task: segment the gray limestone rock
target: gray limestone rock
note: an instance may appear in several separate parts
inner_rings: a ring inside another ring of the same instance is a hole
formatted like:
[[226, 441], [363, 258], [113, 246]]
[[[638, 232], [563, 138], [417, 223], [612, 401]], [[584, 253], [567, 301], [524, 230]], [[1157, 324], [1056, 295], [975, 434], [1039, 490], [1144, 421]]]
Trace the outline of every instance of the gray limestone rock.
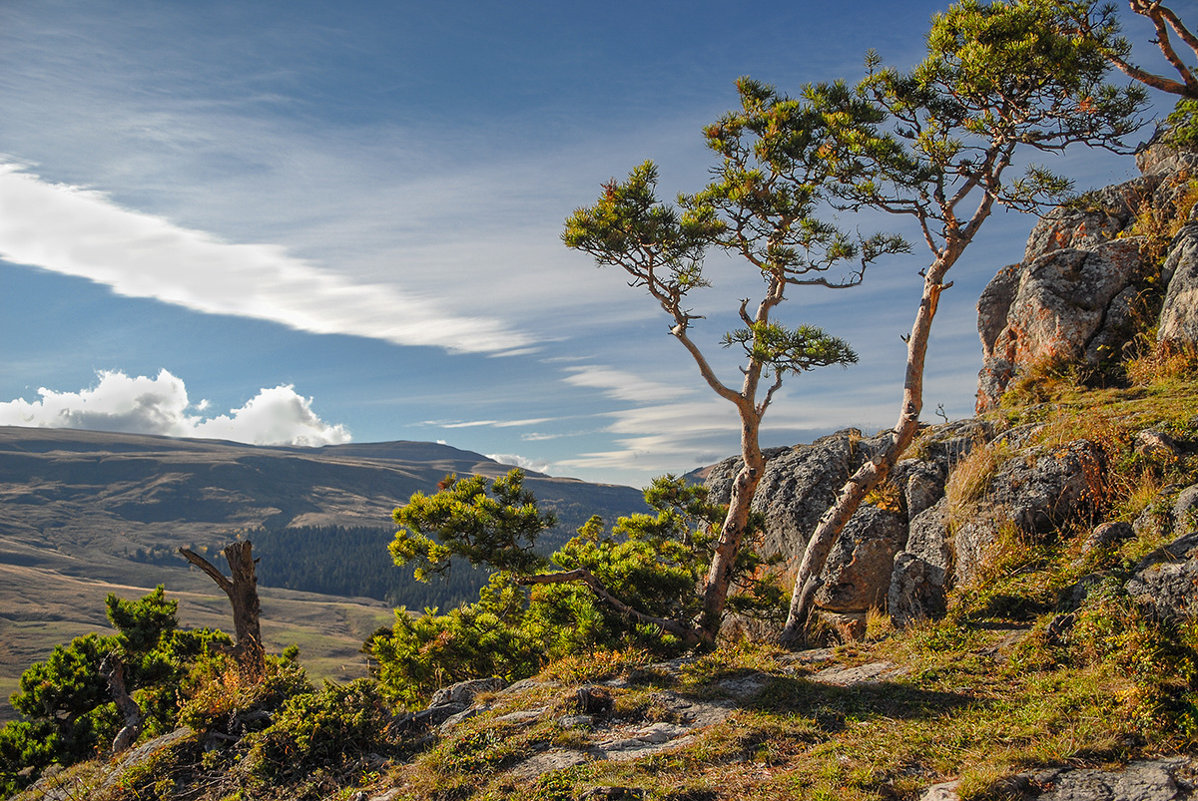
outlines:
[[[800, 555], [812, 530], [822, 514], [835, 500], [837, 492], [861, 460], [857, 445], [861, 433], [853, 428], [818, 439], [811, 444], [770, 451], [764, 476], [758, 486], [753, 505], [754, 510], [764, 514], [766, 521], [764, 537], [758, 548], [760, 554], [767, 557], [780, 556], [789, 561]], [[721, 462], [713, 468], [706, 481], [713, 501], [725, 504], [730, 496], [732, 480], [741, 463], [739, 457]]]
[[[1193, 756], [1177, 756], [1160, 759], [1135, 761], [1118, 770], [1064, 767], [1020, 774], [1003, 783], [1004, 797], [1014, 797], [1030, 801], [1169, 801], [1186, 801], [1195, 798], [1195, 770], [1198, 764]], [[933, 785], [920, 797], [920, 801], [960, 801], [956, 781]]]
[[1169, 273], [1168, 286], [1160, 314], [1157, 335], [1158, 342], [1180, 348], [1198, 346], [1198, 223], [1190, 223], [1183, 227], [1171, 244], [1162, 273]]
[[1168, 545], [1156, 550], [1141, 561], [1134, 575], [1126, 584], [1127, 592], [1134, 598], [1153, 607], [1157, 613], [1165, 617], [1180, 618], [1198, 613], [1198, 532], [1193, 532], [1181, 536]]
[[1175, 529], [1182, 529], [1187, 532], [1198, 528], [1198, 483], [1185, 488], [1179, 492], [1172, 506], [1172, 518]]
[[1179, 198], [1188, 190], [1188, 176], [1198, 164], [1198, 153], [1179, 152], [1157, 141], [1137, 156], [1144, 176], [1090, 193], [1077, 203], [1050, 211], [1032, 230], [1022, 263], [1000, 269], [978, 300], [978, 329], [984, 356], [978, 384], [977, 412], [995, 409], [1008, 386], [1018, 376], [1034, 366], [1075, 361], [1098, 369], [1121, 361], [1139, 330], [1149, 323], [1144, 291], [1151, 279], [1168, 288], [1158, 322], [1158, 341], [1177, 347], [1198, 345], [1198, 223], [1187, 224], [1171, 243], [1158, 278], [1152, 278], [1156, 267], [1138, 253], [1145, 239], [1134, 235], [1136, 217], [1149, 207], [1163, 220], [1175, 214]]
[[1138, 316], [1141, 292], [1137, 286], [1127, 286], [1114, 297], [1107, 305], [1104, 318], [1096, 333], [1085, 344], [1084, 360], [1087, 365], [1101, 366], [1122, 361], [1135, 337], [1140, 323]]
[[821, 574], [822, 583], [815, 596], [815, 603], [819, 609], [841, 613], [863, 613], [872, 608], [882, 608], [885, 604], [895, 554], [904, 546], [907, 538], [906, 521], [900, 513], [863, 505], [849, 521], [835, 543]]
[[900, 552], [895, 558], [888, 594], [888, 608], [893, 624], [902, 628], [917, 622], [942, 618], [947, 613], [946, 570], [932, 565], [908, 552]]
[[[863, 437], [858, 429], [846, 429], [821, 438], [810, 444], [769, 450], [765, 472], [755, 494], [753, 509], [765, 516], [765, 531], [757, 552], [764, 557], [781, 557], [783, 561], [794, 562], [801, 557], [811, 532], [824, 512], [834, 503], [838, 492], [850, 475], [883, 444], [890, 432], [871, 438]], [[711, 467], [705, 480], [714, 502], [728, 503], [732, 481], [741, 464], [740, 458], [730, 458]]]
[[910, 521], [907, 543], [905, 550], [920, 559], [943, 570], [947, 570], [951, 566], [952, 554], [949, 543], [948, 518], [948, 504], [946, 499], [942, 499]]
[[1180, 453], [1177, 442], [1165, 432], [1150, 429], [1137, 432], [1133, 442], [1134, 450], [1137, 455], [1143, 456], [1159, 463], [1166, 464], [1176, 461]]
[[485, 692], [495, 692], [501, 690], [507, 685], [505, 681], [497, 677], [481, 679], [476, 679], [460, 682], [436, 691], [430, 699], [428, 709], [451, 705], [466, 706], [472, 704], [476, 695]]
[[1043, 533], [1079, 513], [1087, 511], [1097, 500], [1105, 481], [1105, 457], [1101, 448], [1088, 440], [1080, 439], [1055, 448], [1037, 447], [1029, 449], [1000, 465], [990, 484], [988, 504], [1003, 508], [1005, 516], [1026, 533]]
[[992, 351], [1000, 335], [1006, 327], [1008, 314], [1019, 287], [1022, 264], [1014, 264], [1000, 269], [983, 290], [977, 302], [978, 318], [978, 332], [986, 352]]
[[1101, 329], [1112, 301], [1123, 292], [1142, 265], [1138, 239], [1127, 238], [1098, 244], [1087, 250], [1072, 248], [1055, 251], [1028, 263], [1020, 278], [1019, 288], [1008, 312], [1006, 329], [995, 341], [1009, 351], [1013, 347], [1017, 362], [1025, 364], [1058, 360], [1078, 360], [1084, 356], [1087, 344]]
[[947, 595], [952, 557], [949, 543], [947, 501], [942, 499], [910, 521], [906, 549], [896, 555], [888, 591], [888, 609], [895, 624], [903, 628], [915, 622], [943, 617], [947, 610]]
[[1099, 548], [1108, 548], [1135, 536], [1135, 532], [1130, 523], [1122, 521], [1104, 522], [1094, 528], [1081, 547], [1081, 554], [1087, 554]]
[[1039, 781], [1029, 781], [1027, 797], [1048, 801], [1179, 801], [1195, 797], [1192, 777], [1193, 763], [1188, 757], [1176, 757], [1168, 759], [1133, 762], [1120, 771], [1107, 771], [1096, 769], [1082, 769], [1047, 772], [1035, 777]]
[[892, 481], [903, 489], [903, 496], [906, 512], [909, 519], [913, 519], [943, 498], [948, 470], [946, 460], [941, 461], [918, 459], [905, 459], [896, 464], [891, 477]]
[[1010, 524], [1028, 534], [1044, 533], [1071, 518], [1091, 512], [1100, 495], [1104, 482], [1105, 458], [1100, 447], [1086, 440], [1077, 440], [1054, 449], [1040, 446], [1027, 449], [1000, 465], [991, 480], [984, 503], [979, 504], [976, 515], [958, 528], [953, 534], [954, 581], [962, 584], [974, 578], [998, 538], [1001, 527]]
[[[1085, 208], [1061, 207], [1052, 210], [1036, 224], [1029, 236], [1024, 255], [1025, 263], [1062, 249], [1087, 249], [1113, 238], [1126, 224], [1131, 216], [1126, 204], [1109, 190], [1115, 188], [1111, 186], [1106, 193], [1094, 195], [1091, 202]], [[1118, 206], [1113, 209], [1109, 204], [1109, 200], [1115, 200]]]

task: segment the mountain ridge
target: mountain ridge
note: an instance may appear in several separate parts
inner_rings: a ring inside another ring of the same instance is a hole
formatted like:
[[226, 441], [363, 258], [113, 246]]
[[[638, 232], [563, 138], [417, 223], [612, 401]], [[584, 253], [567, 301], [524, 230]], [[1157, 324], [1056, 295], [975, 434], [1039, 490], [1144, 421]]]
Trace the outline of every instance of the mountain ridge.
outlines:
[[[172, 557], [179, 546], [217, 548], [239, 536], [274, 536], [274, 550], [255, 550], [276, 568], [278, 560], [312, 558], [312, 552], [299, 553], [277, 534], [294, 531], [306, 534], [293, 540], [310, 547], [313, 532], [377, 529], [377, 551], [368, 552], [372, 570], [391, 563], [384, 547], [394, 529], [389, 513], [417, 491], [432, 491], [447, 473], [501, 476], [511, 468], [474, 452], [436, 443], [411, 442], [357, 443], [319, 447], [261, 446], [225, 441], [113, 432], [1, 426], [0, 435], [0, 635], [0, 702], [16, 689], [16, 679], [32, 660], [43, 659], [56, 644], [75, 635], [106, 628], [101, 614], [105, 594], [124, 586], [132, 596], [163, 582], [170, 594], [187, 596], [182, 607], [183, 625], [227, 627], [227, 603], [208, 579]], [[319, 675], [353, 676], [364, 672], [358, 648], [375, 625], [390, 618], [391, 606], [353, 594], [329, 595], [326, 588], [270, 586], [272, 571], [261, 570], [267, 645], [276, 651], [298, 640]], [[546, 508], [555, 510], [561, 524], [546, 537], [547, 544], [563, 540], [595, 512], [610, 518], [644, 509], [640, 490], [526, 472], [526, 485]], [[364, 546], [358, 536], [356, 550], [338, 542], [327, 542], [328, 557], [350, 573]], [[396, 583], [415, 581], [393, 567]], [[485, 575], [461, 576], [458, 581], [484, 581]], [[147, 551], [166, 558], [145, 562]], [[446, 585], [442, 592], [464, 592]]]

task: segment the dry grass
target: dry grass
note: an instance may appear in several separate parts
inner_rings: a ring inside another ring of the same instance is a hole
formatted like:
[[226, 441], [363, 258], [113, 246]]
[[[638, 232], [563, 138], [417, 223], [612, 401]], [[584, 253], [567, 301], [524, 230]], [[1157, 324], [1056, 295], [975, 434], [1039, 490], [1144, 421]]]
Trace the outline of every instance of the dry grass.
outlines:
[[1129, 382], [1134, 386], [1148, 388], [1191, 379], [1198, 374], [1198, 354], [1192, 349], [1183, 349], [1152, 344], [1141, 348], [1142, 352], [1128, 359], [1125, 363], [1125, 369]]
[[950, 531], [957, 528], [972, 516], [973, 510], [989, 489], [990, 482], [1000, 464], [1011, 455], [1010, 449], [1002, 443], [988, 443], [977, 445], [956, 465], [949, 477], [945, 489], [945, 494], [947, 499]]
[[1198, 202], [1198, 182], [1183, 172], [1169, 177], [1167, 188], [1180, 190], [1175, 206], [1162, 208], [1154, 203], [1153, 194], [1139, 199], [1137, 211], [1126, 236], [1139, 236], [1145, 239], [1140, 249], [1149, 263], [1159, 267], [1173, 238], [1188, 220], [1192, 209]]

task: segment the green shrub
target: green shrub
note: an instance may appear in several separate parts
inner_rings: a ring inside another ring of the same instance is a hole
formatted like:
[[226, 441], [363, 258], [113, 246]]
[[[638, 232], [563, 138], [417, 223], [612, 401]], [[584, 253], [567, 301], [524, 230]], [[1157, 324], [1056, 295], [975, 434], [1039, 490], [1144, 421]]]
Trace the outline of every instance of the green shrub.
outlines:
[[185, 699], [178, 713], [178, 723], [200, 731], [217, 731], [228, 734], [239, 718], [258, 711], [273, 712], [293, 697], [312, 692], [312, 687], [302, 666], [290, 659], [267, 656], [262, 677], [248, 678], [231, 657], [219, 655], [198, 661], [182, 685], [182, 693]]
[[1175, 736], [1179, 744], [1192, 746], [1198, 738], [1198, 621], [1163, 619], [1130, 598], [1117, 581], [1109, 580], [1092, 589], [1077, 615], [1070, 641], [1080, 661], [1108, 669], [1124, 683], [1118, 698], [1125, 727], [1151, 741]]
[[1177, 102], [1174, 110], [1167, 118], [1168, 132], [1166, 141], [1177, 147], [1198, 147], [1198, 100], [1190, 98], [1183, 98]]
[[394, 744], [389, 730], [392, 717], [375, 683], [367, 679], [359, 679], [343, 685], [327, 682], [321, 690], [292, 696], [283, 703], [269, 727], [249, 737], [251, 745], [246, 761], [252, 774], [263, 780], [275, 782], [306, 776], [319, 769], [335, 772], [365, 754], [386, 752]]
[[[464, 679], [495, 675], [511, 680], [533, 675], [552, 659], [604, 649], [639, 647], [660, 655], [678, 653], [685, 643], [662, 625], [622, 613], [580, 581], [544, 582], [531, 580], [543, 574], [587, 572], [613, 597], [642, 615], [686, 625], [701, 611], [701, 599], [695, 591], [710, 564], [725, 507], [708, 502], [707, 489], [671, 476], [657, 478], [644, 493], [652, 513], [620, 517], [608, 532], [597, 516], [578, 529], [577, 535], [547, 559], [534, 551], [537, 536], [552, 520], [537, 511], [535, 499], [522, 488], [522, 473], [516, 469], [488, 487], [484, 480], [447, 478], [433, 497], [418, 493], [394, 514], [400, 529], [390, 550], [399, 565], [415, 564], [418, 577], [447, 569], [451, 555], [498, 569], [475, 603], [464, 604], [443, 615], [432, 609], [417, 617], [399, 609], [393, 630], [379, 630], [364, 646], [377, 662], [376, 673], [389, 698], [412, 705], [438, 687]], [[786, 594], [748, 547], [740, 549], [734, 579], [742, 592], [731, 606], [739, 613], [774, 618], [785, 612]], [[761, 522], [756, 516], [750, 523], [750, 535], [759, 530]]]
[[20, 690], [11, 697], [12, 706], [27, 719], [0, 727], [0, 788], [16, 789], [37, 779], [45, 768], [54, 763], [70, 765], [106, 748], [120, 727], [121, 720], [100, 667], [107, 656], [119, 657], [124, 666], [125, 685], [143, 711], [143, 730], [148, 737], [175, 727], [182, 684], [193, 663], [208, 654], [214, 643], [229, 642], [223, 633], [206, 630], [184, 631], [177, 628], [177, 601], [166, 599], [162, 585], [138, 600], [126, 600], [110, 594], [106, 600], [106, 614], [117, 631], [115, 635], [88, 634], [56, 647], [47, 660], [33, 664], [21, 675]]

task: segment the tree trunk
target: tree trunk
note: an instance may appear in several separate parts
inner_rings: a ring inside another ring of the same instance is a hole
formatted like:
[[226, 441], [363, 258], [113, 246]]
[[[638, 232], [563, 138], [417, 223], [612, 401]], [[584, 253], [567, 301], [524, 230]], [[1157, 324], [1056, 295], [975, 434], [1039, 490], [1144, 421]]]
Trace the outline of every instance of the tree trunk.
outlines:
[[733, 482], [729, 506], [708, 572], [702, 588], [703, 610], [696, 633], [705, 644], [712, 644], [717, 636], [726, 604], [736, 559], [742, 546], [756, 489], [764, 473], [765, 461], [759, 446], [759, 415], [751, 410], [742, 410], [742, 465]]
[[227, 594], [232, 607], [235, 635], [234, 655], [244, 671], [251, 676], [260, 676], [264, 668], [264, 653], [260, 631], [260, 604], [256, 587], [255, 561], [251, 554], [252, 546], [250, 540], [229, 544], [223, 552], [230, 568], [231, 580], [204, 558], [185, 548], [179, 548], [179, 553], [207, 574]]
[[853, 474], [839, 492], [836, 502], [821, 518], [809, 540], [795, 580], [788, 617], [779, 639], [782, 646], [793, 647], [804, 641], [815, 593], [819, 586], [819, 576], [836, 539], [868, 493], [884, 480], [917, 433], [922, 403], [923, 374], [929, 334], [941, 293], [952, 284], [943, 284], [943, 277], [955, 259], [957, 250], [939, 258], [926, 272], [921, 302], [908, 341], [908, 353], [903, 398], [899, 417], [892, 431], [890, 444], [877, 456], [867, 462]]
[[142, 730], [143, 714], [138, 704], [128, 693], [125, 681], [123, 662], [116, 653], [109, 653], [101, 663], [100, 674], [107, 679], [109, 691], [119, 711], [124, 716], [124, 725], [116, 735], [112, 744], [112, 754], [118, 754], [126, 750], [136, 741]]

